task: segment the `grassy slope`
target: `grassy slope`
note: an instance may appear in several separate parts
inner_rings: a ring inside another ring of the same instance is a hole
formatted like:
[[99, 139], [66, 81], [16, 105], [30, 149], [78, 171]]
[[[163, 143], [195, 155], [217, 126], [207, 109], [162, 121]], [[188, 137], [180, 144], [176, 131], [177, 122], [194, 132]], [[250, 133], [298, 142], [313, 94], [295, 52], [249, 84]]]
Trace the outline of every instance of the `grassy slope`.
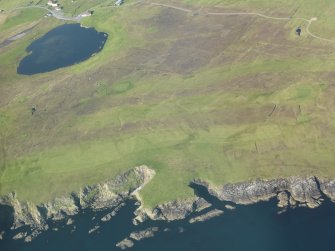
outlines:
[[[264, 20], [255, 20], [250, 29], [241, 31], [241, 38], [225, 47], [224, 54], [230, 61], [221, 62], [220, 54], [205, 65], [187, 73], [164, 67], [150, 60], [158, 60], [166, 54], [155, 54], [136, 61], [137, 55], [158, 48], [168, 47], [182, 37], [173, 31], [163, 36], [157, 35], [162, 28], [152, 20], [160, 15], [160, 9], [143, 6], [134, 8], [130, 6], [118, 9], [107, 7], [108, 1], [97, 1], [94, 7], [95, 15], [83, 21], [84, 25], [92, 26], [109, 33], [109, 39], [102, 53], [81, 64], [54, 72], [29, 77], [15, 75], [15, 66], [24, 55], [24, 49], [32, 39], [62, 22], [43, 19], [31, 34], [0, 51], [0, 96], [2, 100], [0, 110], [2, 168], [0, 193], [4, 194], [16, 189], [19, 197], [37, 202], [77, 189], [81, 186], [111, 178], [121, 171], [143, 163], [157, 170], [157, 177], [141, 192], [146, 204], [150, 206], [172, 199], [190, 196], [192, 192], [187, 185], [192, 178], [200, 177], [218, 184], [241, 181], [260, 177], [265, 178], [294, 175], [317, 175], [335, 178], [334, 157], [334, 132], [335, 128], [332, 77], [335, 56], [332, 45], [316, 41], [304, 36], [298, 41], [294, 35], [294, 28], [301, 23], [294, 21], [287, 23], [268, 22], [284, 32], [284, 36], [261, 37]], [[321, 21], [312, 26], [321, 35], [335, 38], [334, 19], [334, 4], [330, 1], [277, 1], [253, 0], [237, 1], [183, 0], [185, 5], [216, 6], [245, 11], [259, 11], [287, 16], [297, 11], [296, 16], [319, 16]], [[41, 12], [26, 10], [13, 14], [0, 27], [0, 37], [6, 37], [22, 29], [40, 17]], [[65, 11], [78, 13], [90, 7], [87, 1], [82, 0], [76, 5], [65, 4]], [[38, 115], [31, 117], [29, 109], [34, 104], [38, 105]], [[270, 115], [275, 104], [277, 109]], [[232, 29], [242, 29], [235, 25]]]

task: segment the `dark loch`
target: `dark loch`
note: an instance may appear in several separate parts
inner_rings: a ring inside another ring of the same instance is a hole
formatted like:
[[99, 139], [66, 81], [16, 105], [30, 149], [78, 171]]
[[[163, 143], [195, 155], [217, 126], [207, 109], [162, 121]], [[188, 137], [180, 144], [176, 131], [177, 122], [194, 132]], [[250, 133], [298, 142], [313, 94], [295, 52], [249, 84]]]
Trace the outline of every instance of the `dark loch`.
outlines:
[[102, 50], [108, 37], [106, 33], [96, 31], [94, 28], [86, 28], [79, 25], [81, 24], [64, 24], [53, 29], [40, 38], [31, 43], [26, 50], [29, 54], [22, 59], [17, 69], [17, 74], [30, 75], [52, 71], [60, 68], [69, 66], [86, 60]]

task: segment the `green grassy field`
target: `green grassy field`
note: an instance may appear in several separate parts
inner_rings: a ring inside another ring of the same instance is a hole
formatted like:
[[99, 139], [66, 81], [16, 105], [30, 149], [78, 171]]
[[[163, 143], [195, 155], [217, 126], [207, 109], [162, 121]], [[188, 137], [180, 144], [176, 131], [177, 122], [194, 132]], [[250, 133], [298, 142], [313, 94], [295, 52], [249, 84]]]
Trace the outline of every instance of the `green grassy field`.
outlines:
[[[193, 196], [193, 191], [187, 186], [192, 179], [201, 178], [217, 184], [261, 178], [272, 178], [296, 175], [335, 178], [335, 110], [334, 96], [335, 43], [322, 42], [307, 35], [304, 29], [308, 23], [295, 20], [277, 21], [245, 16], [224, 17], [192, 14], [144, 3], [116, 8], [110, 6], [114, 1], [91, 1], [79, 0], [74, 3], [61, 1], [68, 16], [94, 8], [94, 16], [82, 20], [83, 25], [93, 27], [110, 35], [103, 51], [85, 62], [49, 73], [27, 76], [16, 75], [16, 66], [26, 54], [25, 49], [34, 39], [64, 22], [50, 18], [44, 18], [44, 11], [30, 9], [0, 14], [0, 43], [5, 39], [35, 25], [34, 29], [24, 37], [0, 49], [0, 195], [16, 190], [19, 198], [39, 203], [72, 191], [86, 185], [111, 179], [120, 172], [144, 163], [157, 171], [157, 176], [140, 192], [147, 207], [171, 200]], [[311, 31], [320, 36], [335, 40], [335, 3], [329, 0], [319, 1], [212, 0], [184, 0], [165, 3], [195, 10], [201, 8], [219, 12], [260, 12], [271, 16], [318, 18], [311, 26]], [[0, 1], [0, 10], [26, 5], [31, 1]], [[295, 28], [300, 25], [304, 28], [301, 38], [295, 35]], [[30, 110], [33, 105], [37, 105], [37, 112], [33, 117]], [[45, 0], [34, 4], [45, 4]], [[136, 1], [125, 1], [130, 4]]]

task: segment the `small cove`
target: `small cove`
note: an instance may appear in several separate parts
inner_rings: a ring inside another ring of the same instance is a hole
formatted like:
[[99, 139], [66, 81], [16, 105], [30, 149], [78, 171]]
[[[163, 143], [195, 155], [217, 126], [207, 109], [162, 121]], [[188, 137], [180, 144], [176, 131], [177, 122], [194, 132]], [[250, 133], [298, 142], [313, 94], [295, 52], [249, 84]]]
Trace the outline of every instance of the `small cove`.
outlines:
[[17, 74], [30, 75], [48, 72], [75, 64], [86, 60], [103, 49], [108, 37], [106, 33], [96, 31], [94, 28], [86, 28], [79, 25], [81, 24], [64, 24], [53, 29], [40, 38], [32, 42], [26, 49], [29, 54], [22, 59], [17, 69]]

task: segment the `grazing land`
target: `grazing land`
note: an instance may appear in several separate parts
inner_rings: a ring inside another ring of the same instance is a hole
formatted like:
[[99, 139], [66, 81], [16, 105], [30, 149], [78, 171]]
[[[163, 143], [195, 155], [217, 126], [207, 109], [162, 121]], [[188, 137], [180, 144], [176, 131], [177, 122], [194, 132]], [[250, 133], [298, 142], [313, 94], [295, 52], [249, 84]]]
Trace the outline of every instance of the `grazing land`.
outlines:
[[[38, 203], [76, 190], [85, 185], [108, 180], [124, 170], [144, 164], [156, 170], [157, 176], [140, 192], [147, 207], [175, 199], [192, 196], [192, 189], [187, 186], [192, 179], [201, 178], [217, 184], [261, 178], [274, 178], [296, 175], [335, 178], [335, 43], [318, 39], [308, 34], [307, 29], [318, 37], [335, 40], [335, 2], [330, 0], [279, 1], [257, 0], [195, 0], [173, 1], [125, 1], [124, 5], [116, 8], [111, 0], [77, 1], [60, 0], [65, 16], [75, 16], [91, 8], [95, 14], [80, 21], [85, 26], [93, 26], [99, 31], [109, 33], [109, 38], [102, 52], [82, 63], [48, 73], [30, 76], [16, 75], [16, 69], [21, 59], [26, 55], [25, 48], [35, 39], [64, 22], [52, 17], [44, 17], [47, 11], [35, 8], [15, 9], [29, 4], [46, 6], [46, 1], [0, 0], [0, 30], [0, 42], [32, 27], [25, 35], [0, 49], [0, 195], [16, 190], [18, 197]], [[208, 13], [258, 13], [267, 16], [289, 18], [280, 20], [253, 15], [211, 15]], [[295, 33], [297, 26], [303, 29], [300, 37]], [[309, 19], [318, 17], [312, 24], [299, 18]], [[36, 113], [31, 114], [31, 107], [36, 107]]]

